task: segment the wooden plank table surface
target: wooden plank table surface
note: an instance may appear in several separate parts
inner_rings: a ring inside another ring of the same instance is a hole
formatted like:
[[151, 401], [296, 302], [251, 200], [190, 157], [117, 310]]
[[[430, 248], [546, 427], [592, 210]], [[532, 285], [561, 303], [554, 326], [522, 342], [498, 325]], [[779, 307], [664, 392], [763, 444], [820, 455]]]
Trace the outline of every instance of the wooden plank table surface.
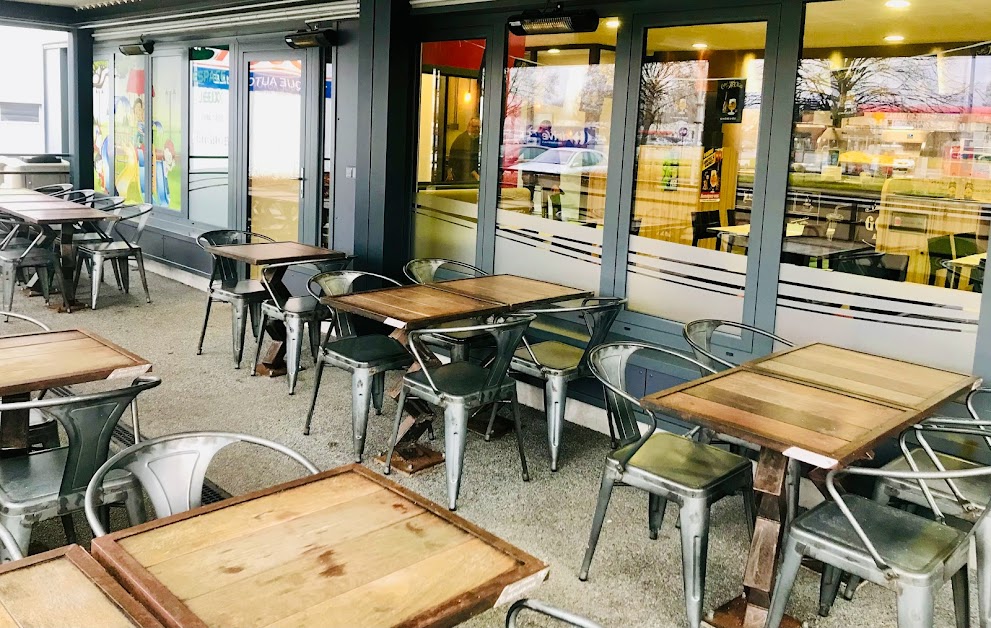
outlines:
[[[113, 378], [132, 378], [151, 370], [150, 362], [92, 333], [77, 329], [59, 331], [39, 332], [0, 337], [0, 398], [9, 403], [29, 400], [31, 392], [52, 388]], [[29, 412], [8, 412], [0, 418], [0, 447], [18, 452], [27, 448]]]
[[149, 611], [132, 598], [87, 552], [75, 544], [19, 560], [0, 565], [0, 627], [65, 627], [70, 626], [82, 628], [161, 628], [160, 624]]
[[8, 195], [36, 194], [41, 195], [48, 196], [33, 189], [27, 188], [0, 188], [0, 197]]
[[92, 553], [122, 585], [167, 625], [175, 628], [280, 626], [332, 628], [374, 627], [435, 628], [453, 626], [489, 608], [520, 598], [547, 578], [547, 565], [424, 498], [359, 465], [351, 465], [120, 531], [94, 540]]
[[5, 204], [9, 203], [40, 202], [49, 202], [55, 200], [65, 200], [41, 193], [35, 192], [25, 192], [17, 194], [6, 194], [0, 195], [0, 202]]
[[427, 327], [445, 322], [502, 313], [511, 309], [507, 304], [470, 297], [430, 285], [412, 285], [399, 287], [392, 287], [339, 296], [325, 296], [320, 300], [325, 304], [337, 309], [382, 322], [392, 327], [405, 330]]
[[346, 256], [344, 252], [293, 242], [259, 242], [257, 243], [211, 246], [205, 247], [208, 252], [252, 265], [258, 265], [333, 259], [339, 259]]
[[430, 286], [446, 291], [482, 300], [505, 304], [512, 309], [542, 305], [567, 300], [592, 296], [592, 292], [544, 281], [512, 275], [503, 274], [438, 282]]
[[[870, 456], [878, 444], [932, 414], [941, 404], [954, 399], [980, 384], [980, 378], [817, 343], [772, 354], [722, 372], [643, 397], [642, 404], [651, 411], [671, 415], [759, 445], [761, 449], [754, 478], [758, 515], [744, 578], [746, 596], [722, 605], [706, 623], [719, 628], [763, 628], [777, 571], [778, 555], [789, 503], [797, 503], [798, 484], [785, 482], [789, 465], [797, 474], [799, 461], [821, 469], [837, 468]], [[781, 626], [795, 628], [801, 624], [787, 615]], [[812, 478], [821, 489], [822, 473]]]

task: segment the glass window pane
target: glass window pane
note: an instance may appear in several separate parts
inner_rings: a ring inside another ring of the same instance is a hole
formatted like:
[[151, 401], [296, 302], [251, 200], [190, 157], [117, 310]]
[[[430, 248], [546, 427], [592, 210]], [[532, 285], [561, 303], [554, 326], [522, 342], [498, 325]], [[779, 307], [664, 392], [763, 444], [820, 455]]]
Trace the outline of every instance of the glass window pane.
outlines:
[[110, 65], [109, 60], [95, 60], [93, 64], [93, 107], [94, 111], [93, 130], [94, 188], [97, 192], [109, 193], [110, 173], [109, 169], [111, 161], [112, 151], [110, 140], [111, 100]]
[[326, 63], [324, 91], [324, 137], [321, 215], [321, 241], [324, 247], [331, 247], [331, 222], [333, 214], [333, 173], [335, 153], [335, 141], [334, 132], [336, 128], [336, 121], [334, 117], [333, 96], [333, 67], [331, 63]]
[[152, 57], [152, 151], [151, 155], [153, 163], [152, 176], [152, 201], [154, 205], [178, 211], [182, 209], [181, 199], [182, 173], [183, 168], [180, 156], [182, 148], [182, 114], [181, 99], [183, 58], [178, 56]]
[[189, 105], [189, 184], [188, 199], [190, 220], [218, 227], [229, 227], [228, 194], [229, 183], [228, 179], [229, 97], [229, 53], [226, 47], [194, 47], [189, 50], [190, 78]]
[[[846, 0], [807, 4], [803, 57], [799, 70], [776, 328], [780, 333], [798, 341], [836, 339], [866, 350], [968, 371], [972, 364], [991, 212], [991, 57], [987, 44], [986, 11], [969, 4], [949, 12], [939, 0], [915, 0], [906, 6], [894, 7]], [[854, 22], [884, 25], [868, 29], [849, 29], [836, 26]]]
[[533, 277], [598, 291], [601, 266], [602, 238], [614, 80], [614, 61], [617, 30], [603, 20], [595, 33], [534, 36], [508, 36], [508, 55], [505, 76], [506, 93], [502, 137], [495, 259], [495, 271]]
[[[64, 152], [66, 121], [76, 114], [63, 99], [68, 83], [61, 68], [69, 35], [63, 31], [29, 28], [0, 24], [0, 56], [5, 62], [0, 69], [0, 154], [21, 155]], [[6, 185], [27, 185], [28, 179], [38, 185], [68, 180], [61, 174], [62, 166], [53, 166], [51, 170], [37, 171], [33, 177], [12, 176]]]
[[453, 40], [422, 43], [421, 50], [419, 129], [417, 152], [417, 184], [413, 226], [413, 257], [435, 257], [453, 259], [471, 264], [475, 264], [478, 209], [478, 184], [481, 165], [481, 124], [483, 96], [485, 40]]
[[116, 194], [123, 197], [130, 203], [142, 203], [146, 197], [146, 142], [145, 79], [146, 57], [115, 54], [115, 69], [114, 135], [115, 149], [114, 183]]
[[627, 265], [627, 291], [631, 310], [684, 322], [702, 317], [742, 321], [750, 211], [758, 141], [766, 23], [752, 22], [648, 29], [646, 37], [640, 83], [633, 206]]

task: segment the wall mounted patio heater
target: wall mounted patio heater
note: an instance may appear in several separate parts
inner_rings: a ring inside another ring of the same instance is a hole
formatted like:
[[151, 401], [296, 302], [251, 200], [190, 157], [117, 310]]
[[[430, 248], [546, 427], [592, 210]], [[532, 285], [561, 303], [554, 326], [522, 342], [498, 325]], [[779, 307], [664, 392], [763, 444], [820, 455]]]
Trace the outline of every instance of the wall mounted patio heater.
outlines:
[[285, 36], [286, 43], [290, 48], [298, 49], [320, 47], [330, 47], [336, 45], [336, 31], [332, 29], [324, 29], [322, 30], [302, 30]]
[[130, 56], [135, 55], [148, 55], [152, 54], [154, 47], [154, 41], [141, 41], [134, 43], [120, 45], [119, 48], [120, 52], [124, 55]]
[[519, 36], [553, 34], [594, 32], [598, 29], [599, 17], [595, 10], [564, 10], [561, 5], [557, 5], [554, 9], [525, 11], [517, 15], [511, 16], [508, 21], [508, 28], [511, 33]]

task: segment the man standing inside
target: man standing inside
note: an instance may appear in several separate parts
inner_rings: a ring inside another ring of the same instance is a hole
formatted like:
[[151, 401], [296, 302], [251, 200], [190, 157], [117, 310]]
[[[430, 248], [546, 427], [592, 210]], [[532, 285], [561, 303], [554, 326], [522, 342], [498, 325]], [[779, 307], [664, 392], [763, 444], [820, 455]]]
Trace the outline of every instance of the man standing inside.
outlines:
[[449, 175], [448, 180], [455, 181], [478, 181], [480, 177], [479, 173], [480, 167], [480, 138], [481, 122], [479, 118], [473, 116], [468, 123], [466, 131], [457, 136], [451, 146], [449, 158]]

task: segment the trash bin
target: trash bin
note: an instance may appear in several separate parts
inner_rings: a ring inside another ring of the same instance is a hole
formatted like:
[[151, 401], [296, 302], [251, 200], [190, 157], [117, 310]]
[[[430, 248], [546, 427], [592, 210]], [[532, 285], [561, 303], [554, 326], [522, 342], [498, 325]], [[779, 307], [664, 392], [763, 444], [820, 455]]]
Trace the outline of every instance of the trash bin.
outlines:
[[2, 158], [3, 165], [0, 169], [0, 188], [32, 188], [61, 183], [66, 183], [70, 182], [69, 163], [62, 159], [52, 156], [44, 156], [40, 158], [24, 158], [6, 157]]

